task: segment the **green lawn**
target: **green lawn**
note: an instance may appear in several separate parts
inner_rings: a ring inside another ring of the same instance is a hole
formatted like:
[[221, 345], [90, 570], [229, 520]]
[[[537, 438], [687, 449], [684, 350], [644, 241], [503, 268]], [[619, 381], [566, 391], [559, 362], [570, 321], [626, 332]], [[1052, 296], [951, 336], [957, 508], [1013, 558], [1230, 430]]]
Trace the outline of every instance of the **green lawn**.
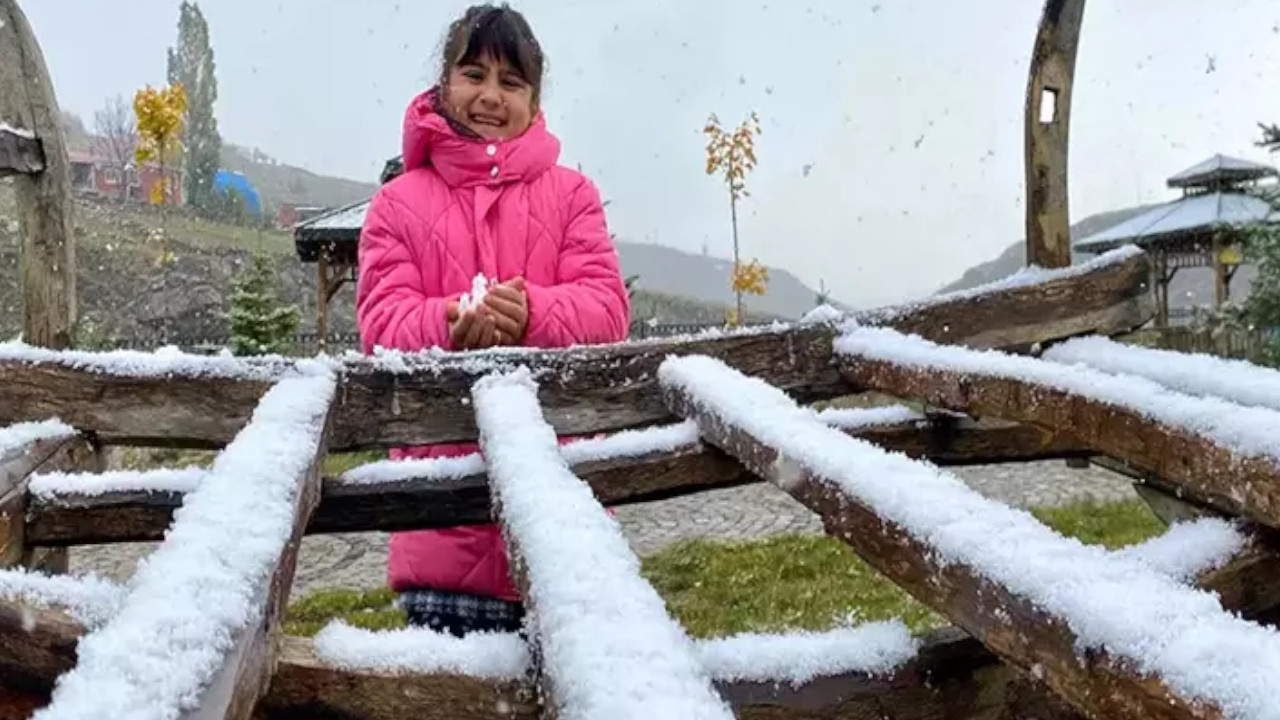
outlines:
[[[674, 546], [643, 561], [643, 573], [665, 600], [672, 614], [696, 637], [712, 637], [748, 631], [821, 630], [845, 623], [900, 618], [916, 631], [945, 624], [943, 620], [874, 571], [838, 540], [822, 536], [782, 536], [763, 541], [748, 542], [692, 541]], [[1138, 500], [1104, 505], [1088, 503], [1034, 511], [1036, 516], [1065, 535], [1113, 548], [1140, 542], [1161, 533], [1165, 526]], [[383, 588], [365, 592], [318, 590], [290, 605], [286, 620], [286, 631], [299, 635], [312, 635], [334, 618], [342, 618], [354, 625], [374, 629], [403, 627], [405, 617], [391, 606], [393, 594]]]

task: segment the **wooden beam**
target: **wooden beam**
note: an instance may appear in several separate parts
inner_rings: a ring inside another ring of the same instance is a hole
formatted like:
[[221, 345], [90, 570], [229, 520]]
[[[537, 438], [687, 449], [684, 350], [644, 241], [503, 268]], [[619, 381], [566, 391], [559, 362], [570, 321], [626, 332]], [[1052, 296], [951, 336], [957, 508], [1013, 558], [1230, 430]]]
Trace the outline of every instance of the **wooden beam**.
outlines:
[[[1077, 720], [1077, 716], [1035, 680], [1002, 663], [980, 643], [957, 629], [947, 628], [923, 634], [917, 656], [892, 674], [876, 677], [854, 672], [815, 679], [797, 687], [785, 682], [714, 681], [719, 693], [731, 704], [738, 718], [769, 720], [800, 716], [816, 720], [871, 716], [901, 720], [1023, 720], [1032, 716], [1045, 720]], [[521, 681], [500, 681], [446, 674], [429, 674], [334, 667], [320, 658], [311, 639], [285, 636], [269, 692], [258, 706], [259, 717], [270, 720], [339, 717], [349, 720], [398, 720], [405, 719], [514, 720], [538, 717], [530, 686]], [[74, 666], [76, 641], [84, 630], [63, 613], [0, 600], [0, 714], [0, 720], [25, 718], [46, 702], [55, 677]], [[1220, 593], [1224, 607], [1250, 617], [1258, 602], [1249, 596], [1259, 580], [1280, 576], [1274, 569], [1276, 548], [1251, 542], [1226, 565], [1199, 573], [1197, 586]], [[1270, 552], [1269, 567], [1256, 561]]]
[[[1030, 694], [1016, 673], [990, 655], [979, 643], [951, 628], [925, 634], [917, 658], [885, 678], [851, 673], [816, 679], [797, 687], [785, 682], [714, 681], [718, 692], [728, 702], [739, 720], [775, 720], [798, 717], [814, 720], [871, 717], [900, 720], [1025, 720], [1031, 697], [1040, 720], [1076, 720], [1076, 716], [1051, 697]], [[349, 720], [446, 720], [533, 720], [540, 715], [526, 684], [443, 675], [400, 674], [337, 669], [318, 659], [311, 641], [289, 637], [270, 692], [259, 707], [266, 720], [300, 720], [304, 718], [339, 717]]]
[[269, 692], [259, 705], [259, 717], [265, 720], [310, 720], [314, 718], [340, 718], [352, 720], [536, 720], [541, 716], [531, 688], [524, 680], [500, 680], [449, 674], [415, 674], [394, 672], [356, 671], [336, 668], [320, 659], [310, 639], [289, 637], [284, 640], [279, 663]]
[[[996, 543], [1003, 534], [1032, 544], [1027, 553], [1052, 551], [1064, 577], [1065, 591], [1082, 599], [1079, 578], [1094, 557], [1042, 527], [1033, 534], [1033, 519], [1019, 520], [974, 506], [972, 515], [952, 515], [948, 521], [963, 528], [925, 526], [927, 516], [947, 518], [945, 511], [916, 515], [904, 510], [904, 497], [889, 492], [883, 484], [890, 474], [896, 483], [931, 477], [932, 470], [846, 441], [786, 405], [786, 399], [712, 360], [692, 358], [668, 361], [661, 373], [673, 411], [696, 420], [703, 437], [736, 457], [820, 515], [828, 532], [850, 544], [865, 560], [919, 600], [947, 616], [1008, 663], [1037, 678], [1083, 714], [1097, 718], [1222, 718], [1222, 712], [1211, 695], [1194, 698], [1180, 693], [1157, 677], [1129, 669], [1136, 657], [1114, 657], [1092, 646], [1081, 655], [1072, 619], [1049, 612], [1051, 591], [1014, 591], [1008, 583], [1015, 576], [1024, 588], [1033, 585], [1029, 574], [1048, 580], [1049, 575], [1029, 556], [1024, 567], [1011, 566], [1016, 557], [1001, 553], [1003, 565], [984, 566], [963, 558], [984, 556], [978, 550], [956, 557], [961, 536], [983, 536]], [[1141, 576], [1145, 587], [1166, 586], [1171, 603], [1180, 590], [1172, 581], [1162, 582], [1135, 563], [1124, 582], [1114, 571], [1097, 579], [1117, 593]], [[973, 495], [932, 482], [935, 498], [921, 497], [920, 501], [954, 503]], [[1224, 613], [1211, 615], [1214, 622], [1244, 636], [1252, 629]], [[1259, 658], [1228, 654], [1217, 657], [1225, 673], [1235, 663], [1243, 670]], [[911, 519], [909, 525], [882, 517], [881, 512]], [[1071, 606], [1098, 607], [1096, 597]], [[1130, 598], [1132, 602], [1156, 602], [1156, 598]], [[1016, 533], [1011, 529], [1021, 522], [1028, 525]], [[1173, 642], [1195, 641], [1176, 635]], [[857, 473], [877, 474], [861, 479]]]
[[[540, 397], [548, 420], [561, 435], [585, 435], [671, 421], [652, 375], [667, 355], [706, 354], [785, 389], [801, 400], [826, 399], [851, 392], [833, 365], [833, 326], [805, 326], [747, 331], [703, 338], [634, 342], [610, 346], [547, 351], [407, 355], [387, 361], [365, 359], [341, 361], [340, 405], [331, 446], [334, 452], [475, 440], [476, 432], [468, 395], [473, 380], [487, 372], [525, 365], [541, 380]], [[50, 360], [33, 365], [25, 355], [0, 357], [0, 423], [55, 415], [110, 444], [210, 447], [224, 446], [247, 419], [261, 392], [289, 369], [269, 361], [185, 358], [168, 369], [122, 377], [112, 362], [78, 357], [75, 363]], [[883, 325], [937, 340], [982, 348], [1026, 349], [1037, 343], [1083, 334], [1124, 332], [1149, 320], [1151, 313], [1146, 255], [1125, 249], [1094, 263], [1044, 275], [1040, 282], [967, 291], [914, 304], [859, 313], [854, 318], [864, 325]]]
[[32, 474], [89, 469], [101, 458], [87, 440], [60, 422], [51, 421], [38, 425], [14, 426], [0, 431], [0, 435], [13, 434], [27, 438], [26, 442], [15, 446], [0, 460], [0, 568], [19, 566], [34, 569], [63, 573], [69, 569], [66, 550], [34, 547], [27, 543], [25, 535], [26, 515], [29, 497], [27, 486]]
[[[305, 531], [311, 534], [428, 529], [492, 523], [492, 514], [487, 475], [479, 473], [459, 478], [426, 477], [371, 483], [349, 483], [337, 478], [325, 478], [320, 503]], [[934, 414], [928, 421], [848, 430], [850, 434], [909, 457], [927, 459], [939, 465], [977, 465], [1076, 457], [1087, 454], [1070, 440], [1036, 427], [991, 420], [976, 421], [953, 415]], [[590, 486], [598, 501], [607, 506], [647, 502], [761, 481], [717, 448], [691, 442], [675, 448], [642, 454], [600, 458], [572, 464], [574, 472]], [[161, 540], [183, 495], [176, 492], [119, 491], [87, 495], [31, 496], [27, 512], [27, 535], [32, 544], [54, 546]]]
[[[979, 643], [958, 630], [947, 628], [922, 635], [917, 657], [887, 676], [875, 677], [858, 672], [818, 678], [796, 687], [789, 683], [717, 680], [714, 686], [740, 719], [767, 720], [802, 716], [811, 720], [834, 720], [861, 716], [905, 720], [1024, 720], [1032, 707], [1040, 720], [1077, 720], [1075, 716], [1055, 699], [1029, 687], [1010, 667], [1003, 665]], [[341, 718], [349, 720], [534, 720], [541, 715], [527, 680], [499, 680], [448, 674], [426, 674], [337, 668], [320, 659], [310, 638], [284, 637], [269, 691], [257, 707], [257, 717], [267, 720], [310, 720], [314, 718]], [[74, 667], [76, 643], [85, 630], [63, 612], [0, 601], [0, 720], [26, 720], [31, 711], [46, 704], [56, 676]]]
[[[1019, 365], [997, 367], [963, 348], [943, 348], [903, 336], [862, 333], [839, 362], [843, 373], [854, 385], [980, 417], [996, 417], [1046, 428], [1069, 429], [1079, 444], [1122, 462], [1134, 471], [1166, 480], [1200, 503], [1274, 527], [1280, 526], [1280, 458], [1241, 452], [1229, 442], [1172, 422], [1161, 422], [1151, 408], [1134, 398], [1149, 397], [1136, 385], [1137, 396], [1101, 389], [1108, 382], [1122, 382], [1098, 372], [1026, 358], [1008, 358]], [[1069, 392], [1047, 378], [1069, 380], [1081, 391]], [[1151, 398], [1152, 406], [1170, 400], [1162, 395]], [[882, 351], [876, 348], [882, 339], [893, 345]], [[1204, 412], [1222, 413], [1205, 404]], [[1202, 403], [1187, 395], [1184, 402]], [[1241, 405], [1239, 414], [1252, 412]]]
[[32, 710], [47, 704], [49, 694], [57, 677], [74, 666], [76, 659], [76, 646], [85, 631], [84, 626], [61, 609], [44, 608], [3, 599], [0, 603], [0, 688], [7, 692], [0, 691], [0, 719], [17, 718], [28, 719]]
[[15, 128], [0, 127], [0, 178], [16, 174], [35, 174], [41, 172], [45, 167], [43, 151], [40, 141], [33, 134], [19, 131]]
[[731, 720], [732, 712], [716, 693], [683, 628], [668, 614], [663, 600], [639, 572], [639, 563], [619, 528], [562, 459], [553, 429], [543, 418], [536, 386], [527, 371], [480, 379], [472, 393], [481, 446], [512, 571], [524, 597], [539, 700], [551, 717], [639, 718], [652, 716], [657, 707], [663, 716]]
[[1067, 267], [1072, 261], [1069, 215], [1068, 180], [1070, 119], [1077, 52], [1085, 4], [1085, 0], [1046, 0], [1032, 55], [1027, 88], [1024, 123], [1025, 134], [1026, 218], [1026, 252], [1028, 264], [1044, 267]]
[[[302, 533], [319, 498], [320, 468], [326, 453], [325, 439], [331, 423], [335, 382], [331, 374], [282, 380], [264, 395], [251, 421], [219, 457], [206, 480], [184, 498], [183, 514], [176, 519], [166, 538], [131, 581], [118, 614], [78, 643], [79, 663], [60, 679], [49, 708], [74, 716], [91, 708], [101, 715], [124, 714], [158, 705], [185, 718], [247, 720], [268, 686], [273, 671], [280, 624], [294, 574]], [[130, 663], [134, 656], [166, 657], [172, 665], [172, 677], [153, 665]], [[222, 656], [217, 667], [207, 662], [210, 651]], [[111, 692], [96, 700], [95, 688], [110, 686]], [[185, 628], [178, 638], [173, 635], [172, 627]]]
[[15, 0], [0, 0], [0, 121], [31, 130], [41, 144], [44, 166], [38, 174], [19, 174], [13, 178], [20, 230], [19, 264], [23, 304], [23, 340], [28, 344], [59, 349], [70, 347], [76, 318], [76, 256], [68, 159], [54, 88], [38, 43], [25, 16]]
[[[1076, 720], [1054, 698], [1032, 692], [1013, 670], [999, 663], [982, 645], [955, 629], [943, 629], [923, 635], [918, 657], [887, 677], [871, 677], [859, 672], [820, 678], [795, 688], [789, 684], [717, 680], [715, 686], [740, 719], [774, 720], [798, 715], [813, 720], [834, 720], [861, 716], [905, 720], [1024, 720], [1032, 707], [1041, 720]], [[420, 674], [336, 668], [320, 659], [310, 638], [287, 637], [282, 640], [279, 660], [269, 691], [256, 708], [262, 720], [311, 720], [316, 717], [356, 720], [531, 720], [540, 717], [531, 687], [525, 682], [484, 679], [448, 674]], [[64, 613], [0, 601], [0, 720], [26, 720], [33, 710], [46, 704], [56, 676], [75, 666], [75, 646], [84, 629]]]

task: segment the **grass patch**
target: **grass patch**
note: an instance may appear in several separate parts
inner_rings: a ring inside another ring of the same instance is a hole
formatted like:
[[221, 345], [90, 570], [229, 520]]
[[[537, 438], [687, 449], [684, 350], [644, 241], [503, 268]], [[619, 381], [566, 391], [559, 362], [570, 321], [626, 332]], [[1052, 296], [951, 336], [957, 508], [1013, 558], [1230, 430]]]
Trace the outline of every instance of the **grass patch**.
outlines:
[[694, 637], [711, 637], [751, 631], [823, 630], [846, 621], [855, 623], [900, 617], [914, 631], [942, 625], [946, 622], [875, 571], [840, 541], [826, 536], [783, 536], [762, 541], [732, 543], [698, 540], [677, 545], [644, 561], [644, 574], [666, 600], [669, 610]]
[[1166, 526], [1141, 499], [1123, 502], [1101, 503], [1090, 501], [1054, 508], [1039, 508], [1032, 511], [1033, 515], [1062, 534], [1088, 544], [1095, 544], [1114, 549], [1142, 542], [1163, 532]]
[[404, 612], [393, 605], [395, 595], [388, 587], [365, 591], [329, 589], [312, 591], [299, 600], [291, 603], [286, 612], [283, 629], [289, 634], [299, 636], [313, 636], [334, 619], [342, 619], [352, 626], [375, 630], [403, 628], [407, 624]]
[[[841, 541], [825, 536], [781, 536], [762, 541], [734, 542], [699, 540], [678, 544], [642, 561], [642, 572], [666, 601], [670, 611], [694, 637], [714, 637], [743, 632], [777, 632], [801, 629], [822, 630], [846, 623], [901, 618], [914, 632], [947, 624], [945, 619], [926, 608], [864, 562]], [[1033, 510], [1035, 516], [1059, 532], [1090, 544], [1118, 548], [1146, 540], [1164, 531], [1164, 524], [1139, 500], [1116, 503], [1084, 502], [1060, 507]], [[316, 590], [289, 608], [285, 625], [291, 634], [312, 635], [334, 618], [341, 618], [353, 625], [378, 629], [404, 626], [404, 614], [391, 606], [392, 592], [382, 589], [365, 592]]]
[[357, 466], [381, 460], [387, 459], [386, 451], [363, 451], [358, 452], [334, 454], [327, 456], [323, 464], [323, 474], [328, 477], [336, 477]]

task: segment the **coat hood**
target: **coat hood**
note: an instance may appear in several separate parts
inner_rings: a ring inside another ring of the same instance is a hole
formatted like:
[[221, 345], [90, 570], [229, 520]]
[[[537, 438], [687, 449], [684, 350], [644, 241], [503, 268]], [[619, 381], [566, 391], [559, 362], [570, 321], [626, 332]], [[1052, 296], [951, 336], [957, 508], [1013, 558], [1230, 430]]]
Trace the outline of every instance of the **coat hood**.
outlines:
[[539, 111], [526, 131], [518, 137], [499, 141], [490, 141], [461, 135], [437, 109], [438, 88], [433, 87], [415, 97], [410, 103], [404, 118], [402, 145], [405, 172], [429, 165], [435, 168], [450, 187], [507, 183], [531, 180], [557, 163], [561, 148], [560, 141], [547, 129], [544, 114]]

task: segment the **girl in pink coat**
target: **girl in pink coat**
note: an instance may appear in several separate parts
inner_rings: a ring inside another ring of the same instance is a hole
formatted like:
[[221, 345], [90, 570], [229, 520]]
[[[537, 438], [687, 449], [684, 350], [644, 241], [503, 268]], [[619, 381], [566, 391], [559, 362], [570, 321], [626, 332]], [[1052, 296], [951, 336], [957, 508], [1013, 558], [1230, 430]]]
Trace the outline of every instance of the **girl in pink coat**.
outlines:
[[[506, 5], [471, 7], [448, 31], [438, 85], [411, 100], [403, 125], [403, 174], [384, 184], [371, 203], [360, 239], [357, 317], [365, 353], [378, 346], [410, 352], [435, 347], [456, 352], [509, 344], [547, 348], [623, 341], [629, 333], [629, 300], [596, 186], [579, 172], [557, 165], [561, 143], [547, 128], [539, 105], [544, 56], [525, 18]], [[524, 614], [521, 599], [511, 579], [505, 549], [497, 527], [490, 525], [392, 534], [387, 578], [413, 623], [460, 636], [470, 631], [517, 630]], [[455, 456], [477, 451], [475, 444], [392, 450], [391, 458]], [[493, 282], [479, 308], [459, 307], [460, 295], [469, 292], [478, 273]]]

